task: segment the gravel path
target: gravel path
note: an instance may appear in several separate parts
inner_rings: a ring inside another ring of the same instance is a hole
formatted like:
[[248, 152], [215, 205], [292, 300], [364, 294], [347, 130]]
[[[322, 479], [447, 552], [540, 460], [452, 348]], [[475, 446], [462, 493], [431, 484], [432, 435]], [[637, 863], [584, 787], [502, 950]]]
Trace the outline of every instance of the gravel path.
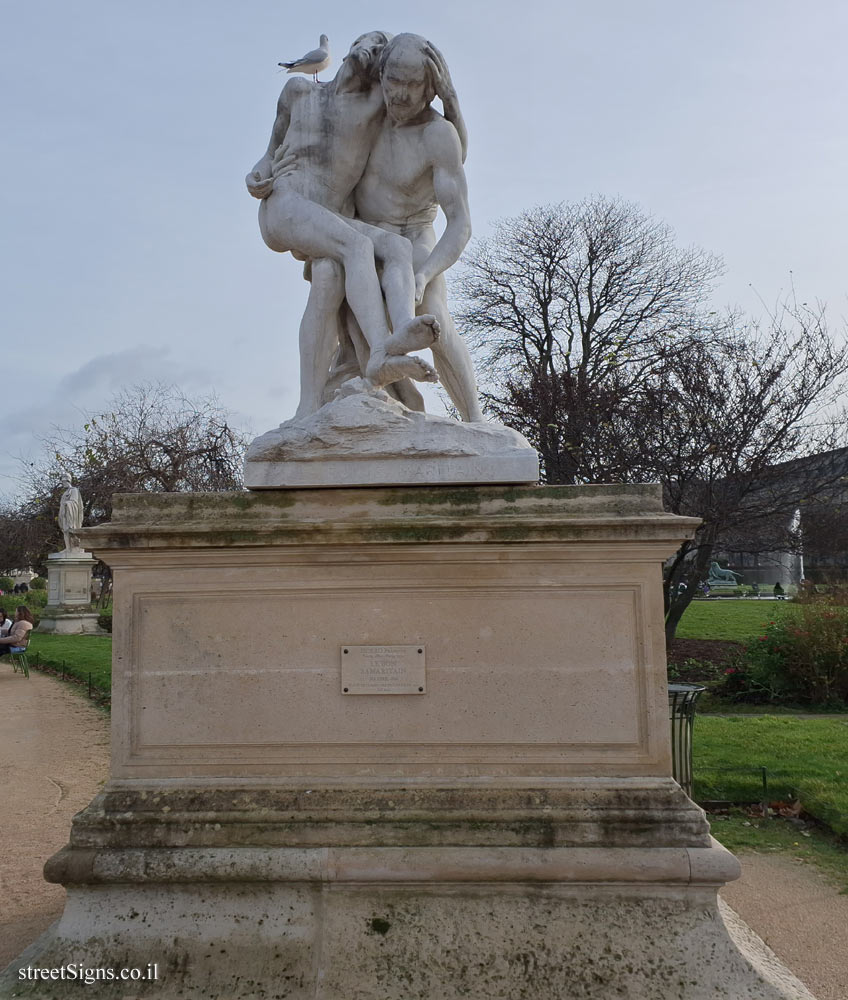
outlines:
[[[109, 718], [74, 689], [34, 670], [28, 681], [0, 661], [0, 845], [0, 970], [62, 914], [64, 889], [44, 882], [41, 870], [46, 859], [67, 842], [71, 817], [90, 802], [108, 775]], [[722, 895], [789, 968], [808, 985], [819, 1000], [846, 1000], [848, 996], [848, 895], [840, 895], [838, 889], [813, 867], [782, 855], [742, 855], [743, 877], [723, 890]]]
[[819, 1000], [846, 1000], [848, 996], [848, 895], [841, 894], [828, 877], [809, 864], [786, 855], [763, 854], [739, 854], [743, 870], [742, 878], [722, 889], [721, 896], [765, 942]]
[[0, 966], [4, 967], [63, 912], [65, 889], [45, 882], [41, 873], [45, 860], [67, 843], [72, 816], [88, 804], [108, 776], [109, 744], [109, 717], [71, 687], [33, 669], [28, 680], [13, 671], [7, 660], [0, 662], [0, 842]]

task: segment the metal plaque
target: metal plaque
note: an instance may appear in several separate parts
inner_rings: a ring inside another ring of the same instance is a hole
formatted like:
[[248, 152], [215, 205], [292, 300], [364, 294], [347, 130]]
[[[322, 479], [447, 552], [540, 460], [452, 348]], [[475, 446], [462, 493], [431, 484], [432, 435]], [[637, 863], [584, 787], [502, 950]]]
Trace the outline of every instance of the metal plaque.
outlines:
[[379, 695], [424, 694], [426, 690], [425, 646], [407, 645], [380, 646], [376, 645], [351, 645], [341, 647], [341, 692], [346, 695]]

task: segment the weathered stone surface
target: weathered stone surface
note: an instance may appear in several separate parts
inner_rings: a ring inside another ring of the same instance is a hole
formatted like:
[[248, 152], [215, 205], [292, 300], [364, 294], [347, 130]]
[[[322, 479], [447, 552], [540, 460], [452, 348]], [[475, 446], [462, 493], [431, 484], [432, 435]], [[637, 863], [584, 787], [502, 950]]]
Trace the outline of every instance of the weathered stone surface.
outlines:
[[431, 779], [391, 784], [364, 782], [308, 787], [304, 782], [287, 786], [228, 784], [211, 789], [188, 779], [168, 783], [115, 781], [74, 818], [70, 841], [72, 849], [159, 847], [309, 846], [414, 847], [432, 846], [501, 847], [709, 848], [709, 828], [704, 815], [670, 778], [622, 778], [601, 780], [561, 779], [489, 786], [473, 781], [438, 784]]
[[[659, 566], [696, 522], [662, 513], [658, 488], [477, 487], [442, 489], [289, 490], [270, 493], [120, 498], [113, 524], [83, 530], [88, 545], [115, 569], [114, 778], [210, 776], [346, 779], [612, 775], [667, 775], [669, 768]], [[428, 684], [424, 697], [364, 696], [353, 701], [341, 691], [341, 658], [344, 645], [412, 645], [425, 649]]]
[[381, 390], [367, 390], [361, 379], [344, 384], [335, 399], [309, 415], [291, 420], [254, 440], [248, 449], [245, 465], [245, 485], [250, 489], [300, 487], [514, 483], [535, 483], [539, 477], [538, 455], [520, 433], [497, 423], [468, 423], [408, 409]]
[[[490, 884], [364, 885], [338, 882], [332, 886], [301, 883], [248, 883], [230, 886], [189, 884], [135, 885], [71, 888], [63, 920], [22, 960], [45, 968], [77, 961], [87, 966], [140, 967], [159, 959], [158, 983], [94, 983], [84, 993], [99, 1000], [124, 1000], [127, 996], [191, 1000], [226, 997], [247, 1000], [448, 1000], [527, 1000], [612, 1000], [812, 1000], [807, 990], [776, 963], [757, 961], [761, 972], [754, 971], [758, 941], [746, 936], [744, 956], [733, 943], [716, 905], [714, 891], [695, 887], [517, 883], [503, 888]], [[11, 967], [0, 986], [0, 995], [56, 1000], [79, 995], [79, 983], [20, 983]]]
[[660, 486], [650, 485], [544, 486], [457, 486], [452, 488], [294, 489], [256, 492], [189, 494], [125, 494], [114, 497], [113, 521], [79, 531], [89, 547], [108, 554], [109, 563], [155, 548], [178, 550], [203, 548], [221, 552], [246, 547], [262, 547], [275, 559], [275, 546], [320, 545], [334, 548], [343, 555], [343, 545], [403, 544], [459, 544], [470, 546], [488, 542], [504, 543], [511, 548], [521, 543], [622, 541], [658, 543], [670, 554], [683, 535], [693, 530], [700, 521], [664, 513]]

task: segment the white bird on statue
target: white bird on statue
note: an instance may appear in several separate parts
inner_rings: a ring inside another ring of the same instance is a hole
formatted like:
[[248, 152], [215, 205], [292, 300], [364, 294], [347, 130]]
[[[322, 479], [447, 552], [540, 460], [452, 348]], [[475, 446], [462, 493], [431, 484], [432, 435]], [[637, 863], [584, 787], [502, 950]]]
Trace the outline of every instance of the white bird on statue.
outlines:
[[317, 82], [317, 75], [330, 64], [329, 38], [322, 33], [319, 40], [319, 47], [309, 52], [300, 58], [291, 62], [279, 62], [279, 66], [286, 68], [288, 73], [304, 73], [313, 75], [313, 79]]

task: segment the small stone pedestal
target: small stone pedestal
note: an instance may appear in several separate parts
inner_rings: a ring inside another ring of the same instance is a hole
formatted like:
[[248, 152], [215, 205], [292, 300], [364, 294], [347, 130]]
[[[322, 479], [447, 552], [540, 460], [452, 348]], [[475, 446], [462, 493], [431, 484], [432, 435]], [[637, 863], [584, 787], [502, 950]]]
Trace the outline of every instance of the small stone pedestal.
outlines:
[[48, 559], [48, 602], [42, 612], [37, 632], [63, 634], [98, 633], [97, 613], [91, 611], [91, 588], [92, 570], [96, 561], [89, 553], [81, 549], [49, 554]]
[[810, 995], [788, 974], [752, 964], [731, 939], [717, 904], [717, 888], [738, 874], [738, 863], [710, 837], [705, 817], [671, 778], [660, 565], [696, 523], [662, 513], [659, 487], [493, 487], [270, 491], [265, 493], [118, 497], [112, 523], [81, 532], [115, 574], [112, 780], [74, 822], [69, 845], [47, 862], [46, 877], [68, 887], [62, 920], [7, 972], [5, 996], [76, 997], [79, 984], [20, 981], [15, 970], [24, 965], [158, 969], [158, 981], [92, 982], [86, 997], [286, 1000], [613, 1000], [799, 1000]]

